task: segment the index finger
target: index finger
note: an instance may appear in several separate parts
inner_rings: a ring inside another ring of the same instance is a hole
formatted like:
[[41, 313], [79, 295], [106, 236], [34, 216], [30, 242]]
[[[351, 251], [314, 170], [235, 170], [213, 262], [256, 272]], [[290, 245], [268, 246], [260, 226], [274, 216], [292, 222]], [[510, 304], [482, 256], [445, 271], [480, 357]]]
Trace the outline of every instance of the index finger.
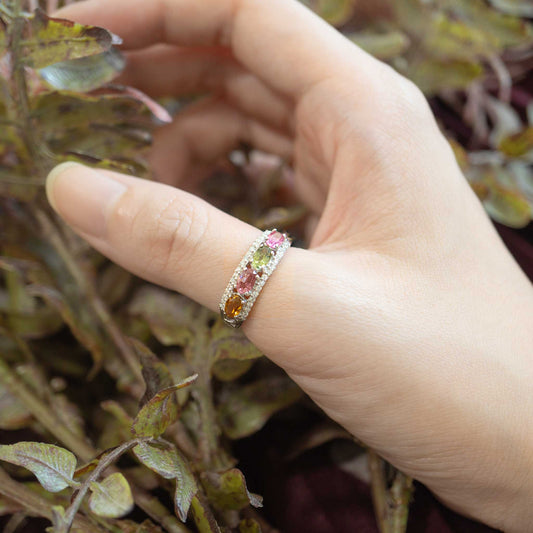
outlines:
[[238, 61], [276, 90], [297, 98], [313, 86], [342, 72], [355, 71], [359, 82], [377, 68], [378, 62], [354, 45], [312, 12], [295, 0], [149, 0], [86, 0], [67, 7], [58, 12], [58, 16], [74, 19], [80, 22], [103, 26], [123, 37], [125, 48], [136, 49], [160, 43], [188, 46], [220, 46], [229, 47]]

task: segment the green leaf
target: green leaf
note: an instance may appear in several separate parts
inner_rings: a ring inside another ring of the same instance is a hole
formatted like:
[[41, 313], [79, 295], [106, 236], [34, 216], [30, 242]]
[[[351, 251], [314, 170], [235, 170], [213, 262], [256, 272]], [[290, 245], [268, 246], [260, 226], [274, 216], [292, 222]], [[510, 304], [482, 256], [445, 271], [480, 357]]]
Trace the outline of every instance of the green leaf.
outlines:
[[375, 33], [366, 31], [364, 32], [350, 33], [347, 37], [353, 42], [366, 51], [375, 57], [382, 60], [389, 60], [398, 57], [407, 51], [411, 43], [409, 37], [401, 31], [390, 31], [386, 33]]
[[113, 44], [120, 44], [121, 41], [105, 29], [93, 26], [86, 26], [66, 20], [48, 17], [44, 11], [37, 9], [34, 14], [27, 19], [24, 30], [22, 42], [22, 54], [28, 66], [38, 69], [59, 62], [76, 59], [101, 53], [110, 49]]
[[514, 190], [507, 189], [498, 185], [490, 185], [488, 197], [483, 202], [488, 214], [495, 220], [500, 223], [513, 228], [522, 228], [528, 225], [531, 221], [533, 217], [533, 211], [531, 206], [525, 197], [520, 193]]
[[192, 514], [199, 533], [223, 533], [211, 512], [207, 503], [204, 502], [204, 498], [200, 499], [200, 495], [198, 495], [193, 498], [191, 506]]
[[204, 472], [201, 476], [206, 493], [210, 503], [220, 510], [240, 510], [246, 507], [250, 504], [255, 507], [262, 507], [262, 499], [259, 495], [252, 494], [248, 491], [245, 479], [243, 474], [238, 468], [233, 468], [222, 473]]
[[526, 18], [533, 18], [533, 3], [531, 3], [531, 0], [489, 0], [492, 5], [496, 8], [505, 13], [516, 16]]
[[284, 377], [276, 377], [274, 378], [267, 378], [234, 390], [227, 394], [219, 407], [219, 417], [224, 432], [232, 439], [237, 439], [251, 435], [260, 429], [274, 413], [289, 406], [302, 397], [302, 391], [295, 383]]
[[21, 442], [11, 445], [0, 445], [0, 459], [5, 461], [28, 469], [33, 473], [44, 488], [50, 492], [58, 492], [69, 486], [75, 485], [73, 478], [76, 467], [76, 457], [69, 451], [53, 445], [33, 442]]
[[160, 475], [167, 479], [176, 479], [176, 487], [174, 500], [176, 513], [180, 519], [184, 522], [186, 521], [191, 502], [198, 490], [195, 478], [185, 457], [177, 450], [175, 446], [164, 441], [148, 443], [142, 442], [134, 448], [133, 452], [143, 464]]
[[222, 359], [217, 361], [212, 368], [212, 372], [215, 377], [221, 381], [234, 381], [249, 371], [253, 364], [252, 360]]
[[158, 392], [140, 411], [134, 421], [132, 427], [133, 434], [138, 437], [158, 437], [163, 434], [167, 427], [178, 419], [179, 412], [178, 403], [175, 395], [175, 391], [188, 386], [196, 380], [199, 375], [195, 374], [178, 384]]
[[247, 518], [240, 521], [239, 526], [239, 533], [262, 533], [261, 527], [258, 522], [251, 518]]
[[502, 139], [498, 147], [501, 152], [510, 157], [514, 157], [516, 158], [524, 156], [533, 150], [533, 128], [531, 126], [520, 132], [509, 136]]
[[213, 360], [217, 361], [221, 359], [234, 359], [242, 361], [256, 359], [263, 355], [259, 349], [245, 337], [243, 333], [239, 331], [235, 332], [223, 325], [222, 321], [218, 321], [212, 330], [213, 341], [211, 343], [211, 348], [213, 352]]
[[146, 386], [145, 392], [140, 401], [140, 405], [143, 406], [156, 395], [158, 391], [171, 387], [174, 381], [172, 376], [166, 365], [161, 361], [157, 357], [148, 347], [136, 339], [131, 338], [130, 342], [133, 348], [140, 360], [143, 378], [145, 382]]
[[119, 518], [129, 513], [134, 508], [134, 502], [130, 487], [125, 477], [120, 473], [113, 473], [107, 477], [101, 482], [91, 482], [90, 487], [92, 494], [89, 500], [89, 508], [96, 515], [109, 518]]
[[335, 26], [340, 26], [348, 22], [354, 13], [356, 5], [356, 0], [308, 0], [306, 3], [320, 16], [329, 23]]
[[125, 66], [125, 60], [123, 56], [117, 49], [111, 48], [109, 51], [88, 57], [84, 57], [77, 59], [55, 63], [40, 70], [39, 74], [48, 85], [54, 89], [80, 92], [87, 92], [100, 87], [116, 78], [123, 70]]
[[193, 303], [185, 297], [157, 287], [147, 286], [137, 292], [129, 307], [130, 314], [134, 316], [141, 316], [148, 324], [152, 332], [159, 342], [166, 346], [188, 346], [193, 340], [193, 333], [194, 321], [199, 308], [197, 304]]

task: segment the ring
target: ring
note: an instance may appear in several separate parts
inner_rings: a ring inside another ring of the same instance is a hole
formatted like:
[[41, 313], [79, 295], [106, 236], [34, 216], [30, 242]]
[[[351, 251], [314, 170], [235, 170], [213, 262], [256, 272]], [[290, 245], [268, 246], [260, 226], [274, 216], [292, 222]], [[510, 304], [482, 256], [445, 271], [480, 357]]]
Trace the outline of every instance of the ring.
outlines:
[[292, 241], [288, 235], [274, 229], [264, 231], [260, 237], [253, 243], [234, 272], [222, 297], [219, 306], [221, 315], [225, 323], [230, 326], [236, 328], [240, 327], [249, 314], [264, 285], [282, 258], [286, 251], [291, 247]]

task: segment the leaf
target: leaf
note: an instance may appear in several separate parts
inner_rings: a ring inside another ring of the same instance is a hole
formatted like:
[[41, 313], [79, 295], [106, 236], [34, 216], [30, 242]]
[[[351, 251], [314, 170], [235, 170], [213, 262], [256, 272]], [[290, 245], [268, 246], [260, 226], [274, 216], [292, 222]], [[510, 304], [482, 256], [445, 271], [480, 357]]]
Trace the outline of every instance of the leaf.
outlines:
[[508, 14], [517, 16], [525, 18], [533, 18], [533, 3], [531, 3], [531, 0], [489, 0], [492, 5], [503, 12]]
[[167, 427], [178, 419], [179, 412], [178, 405], [174, 392], [189, 385], [197, 379], [198, 375], [196, 374], [178, 384], [158, 392], [140, 411], [134, 421], [132, 427], [132, 433], [137, 437], [158, 437], [163, 434]]
[[104, 53], [72, 60], [55, 63], [40, 70], [39, 74], [46, 83], [53, 89], [64, 90], [79, 92], [87, 92], [100, 87], [116, 78], [123, 70], [125, 66], [125, 61], [124, 56], [116, 49], [112, 48]]
[[192, 514], [199, 533], [223, 533], [211, 512], [207, 503], [198, 495], [193, 498], [191, 506]]
[[350, 40], [375, 57], [382, 60], [389, 60], [398, 57], [408, 50], [411, 43], [409, 37], [401, 31], [390, 31], [386, 33], [375, 33], [366, 31], [362, 32], [352, 33], [347, 36]]
[[22, 54], [28, 66], [38, 69], [55, 63], [94, 55], [109, 50], [113, 44], [120, 44], [120, 40], [105, 29], [93, 26], [86, 26], [66, 20], [48, 17], [44, 11], [37, 9], [34, 14], [27, 19], [23, 33], [22, 48]]
[[262, 533], [261, 527], [258, 522], [251, 518], [247, 518], [240, 521], [239, 526], [239, 533]]
[[234, 381], [249, 371], [253, 365], [253, 360], [224, 359], [221, 359], [213, 364], [212, 371], [213, 375], [220, 381]]
[[17, 397], [16, 397], [2, 384], [0, 384], [0, 429], [7, 430], [14, 430], [21, 429], [28, 426], [33, 419], [32, 415], [20, 401]]
[[134, 316], [141, 316], [149, 325], [152, 332], [159, 342], [166, 346], [186, 346], [193, 342], [193, 334], [192, 330], [199, 307], [183, 296], [156, 287], [146, 286], [139, 290], [135, 295], [128, 309], [130, 314]]
[[162, 529], [151, 521], [147, 519], [140, 524], [136, 522], [129, 520], [120, 520], [116, 522], [120, 532], [123, 533], [163, 533]]
[[500, 223], [513, 228], [522, 228], [528, 225], [533, 217], [533, 211], [527, 199], [519, 192], [502, 187], [498, 185], [493, 185], [489, 187], [489, 194], [483, 203], [489, 215], [495, 220]]
[[76, 457], [69, 451], [53, 445], [33, 442], [21, 442], [11, 445], [0, 445], [0, 459], [15, 465], [21, 466], [29, 470], [33, 473], [44, 488], [50, 492], [58, 492], [69, 486], [74, 485], [73, 478], [76, 466]]
[[524, 156], [533, 150], [533, 127], [531, 126], [519, 132], [503, 138], [498, 147], [501, 152], [510, 157], [518, 158]]
[[222, 511], [229, 510], [240, 510], [246, 507], [250, 504], [255, 507], [262, 507], [262, 497], [252, 494], [248, 491], [243, 473], [238, 468], [233, 468], [222, 473], [203, 472], [201, 476], [206, 492], [206, 494], [211, 504]]
[[167, 366], [155, 356], [147, 346], [135, 339], [131, 338], [130, 343], [140, 360], [143, 378], [145, 382], [146, 386], [145, 392], [140, 401], [140, 406], [143, 406], [156, 395], [158, 391], [172, 386], [173, 382], [173, 378]]
[[263, 427], [272, 414], [287, 407], [297, 401], [302, 395], [302, 391], [295, 383], [284, 377], [276, 377], [274, 378], [267, 378], [234, 390], [228, 393], [219, 407], [219, 416], [222, 427], [227, 436], [232, 439], [237, 439], [251, 435]]
[[356, 5], [356, 0], [311, 0], [308, 2], [315, 12], [325, 20], [332, 25], [337, 26], [343, 25], [351, 18], [354, 13]]
[[176, 479], [176, 489], [174, 498], [176, 513], [180, 519], [184, 522], [186, 521], [191, 502], [198, 490], [194, 475], [191, 470], [187, 461], [174, 445], [163, 441], [158, 442], [146, 443], [141, 443], [134, 448], [133, 452], [143, 464], [163, 477], [167, 479]]
[[211, 348], [213, 352], [213, 360], [217, 361], [221, 359], [234, 359], [242, 361], [256, 359], [263, 356], [261, 351], [252, 343], [246, 338], [242, 332], [231, 330], [225, 326], [222, 321], [218, 321], [212, 330], [213, 341], [211, 343]]
[[130, 487], [125, 477], [120, 473], [113, 473], [107, 477], [101, 482], [91, 482], [90, 487], [92, 494], [89, 500], [89, 508], [96, 515], [109, 518], [119, 518], [129, 513], [134, 508], [134, 502]]
[[481, 63], [473, 63], [465, 61], [445, 61], [428, 58], [412, 64], [408, 68], [404, 74], [417, 84], [422, 91], [430, 95], [446, 89], [465, 89], [473, 82], [481, 77], [484, 73], [484, 69]]

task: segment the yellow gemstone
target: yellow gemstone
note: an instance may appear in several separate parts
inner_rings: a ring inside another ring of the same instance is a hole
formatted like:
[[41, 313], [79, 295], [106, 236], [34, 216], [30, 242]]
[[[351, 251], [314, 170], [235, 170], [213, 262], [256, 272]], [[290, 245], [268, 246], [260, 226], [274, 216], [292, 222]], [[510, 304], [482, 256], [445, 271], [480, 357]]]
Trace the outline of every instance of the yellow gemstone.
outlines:
[[243, 303], [239, 295], [235, 294], [228, 299], [225, 304], [225, 313], [228, 318], [235, 318], [242, 312]]

